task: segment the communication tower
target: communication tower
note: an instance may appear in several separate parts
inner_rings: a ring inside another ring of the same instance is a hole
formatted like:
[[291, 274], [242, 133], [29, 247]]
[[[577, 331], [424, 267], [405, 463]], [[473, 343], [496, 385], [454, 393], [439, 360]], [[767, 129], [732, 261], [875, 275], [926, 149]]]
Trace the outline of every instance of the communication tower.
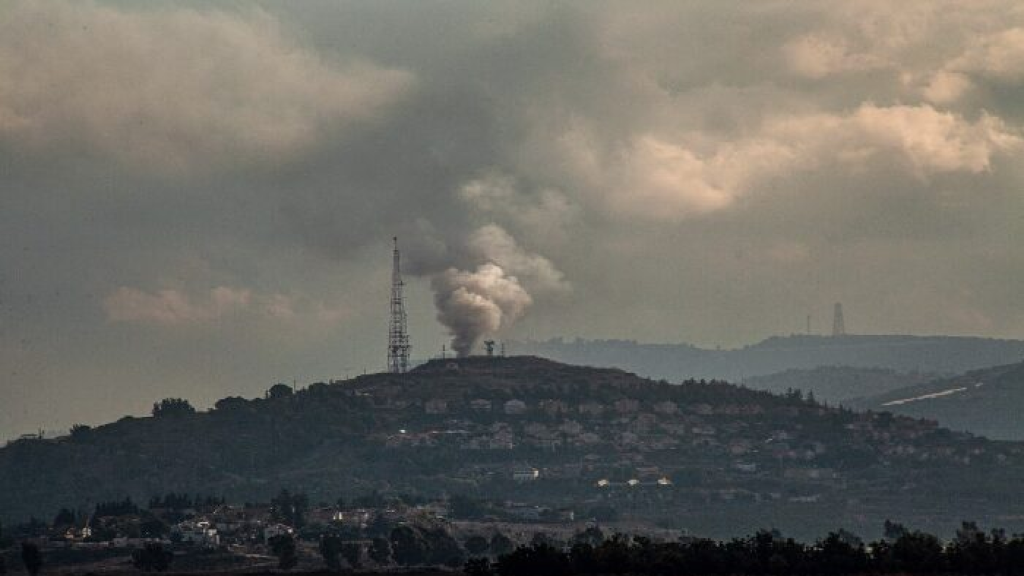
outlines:
[[832, 337], [839, 337], [846, 335], [843, 312], [842, 305], [841, 303], [836, 303], [834, 307], [834, 316]]
[[400, 268], [400, 254], [397, 242], [397, 237], [394, 237], [393, 264], [391, 291], [389, 337], [387, 360], [388, 371], [392, 373], [403, 373], [407, 371], [409, 366], [409, 356], [411, 348], [407, 328], [407, 318], [404, 306], [403, 291], [403, 284]]

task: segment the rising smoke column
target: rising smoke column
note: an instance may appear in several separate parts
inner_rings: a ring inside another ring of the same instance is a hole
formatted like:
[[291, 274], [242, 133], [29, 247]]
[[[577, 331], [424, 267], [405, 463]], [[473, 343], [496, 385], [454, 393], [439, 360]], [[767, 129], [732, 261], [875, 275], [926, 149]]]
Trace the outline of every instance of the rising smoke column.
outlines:
[[463, 251], [469, 261], [483, 262], [470, 269], [449, 268], [434, 276], [431, 281], [438, 320], [447, 327], [452, 336], [452, 347], [459, 356], [467, 356], [486, 337], [507, 328], [523, 316], [534, 301], [534, 296], [567, 291], [570, 286], [551, 262], [542, 256], [529, 253], [522, 249], [506, 231], [497, 225], [490, 224], [474, 231], [467, 239]]
[[533, 301], [531, 297], [515, 277], [507, 275], [501, 267], [491, 262], [480, 266], [474, 271], [465, 271], [451, 268], [433, 278], [432, 284], [435, 294], [435, 304], [438, 310], [438, 320], [448, 328], [452, 335], [452, 347], [459, 356], [468, 356], [485, 335], [494, 333], [521, 317]]

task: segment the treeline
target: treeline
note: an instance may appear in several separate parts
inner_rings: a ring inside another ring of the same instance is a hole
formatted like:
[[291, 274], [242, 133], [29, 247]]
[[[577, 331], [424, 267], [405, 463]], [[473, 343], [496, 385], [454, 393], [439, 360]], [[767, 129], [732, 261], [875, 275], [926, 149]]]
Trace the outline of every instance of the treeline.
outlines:
[[608, 574], [637, 574], [665, 576], [752, 575], [792, 576], [913, 573], [917, 574], [1024, 575], [1024, 535], [1007, 536], [1000, 530], [985, 532], [972, 523], [964, 523], [953, 540], [945, 544], [933, 535], [917, 531], [903, 531], [896, 537], [865, 544], [846, 532], [832, 533], [813, 544], [806, 544], [769, 532], [760, 532], [752, 536], [724, 541], [693, 539], [670, 542], [656, 542], [644, 537], [616, 536], [598, 543], [575, 542], [568, 548], [557, 548], [546, 542], [535, 542], [498, 557], [496, 563], [482, 558], [471, 559], [465, 566], [468, 576], [554, 576]]

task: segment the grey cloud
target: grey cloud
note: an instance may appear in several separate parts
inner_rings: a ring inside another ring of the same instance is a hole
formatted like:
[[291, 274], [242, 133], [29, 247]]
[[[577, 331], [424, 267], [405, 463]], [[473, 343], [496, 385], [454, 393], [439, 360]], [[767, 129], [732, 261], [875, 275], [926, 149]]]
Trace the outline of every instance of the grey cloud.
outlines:
[[[824, 315], [834, 300], [844, 300], [850, 326], [861, 331], [978, 333], [1014, 337], [1024, 331], [1024, 312], [1017, 298], [1024, 265], [1011, 239], [1024, 233], [1019, 157], [1023, 112], [1012, 55], [1024, 15], [1014, 2], [881, 2], [536, 3], [264, 2], [259, 9], [174, 3], [46, 2], [5, 2], [0, 9], [0, 325], [0, 363], [6, 372], [0, 434], [144, 410], [159, 394], [192, 396], [199, 404], [229, 393], [257, 394], [275, 379], [336, 377], [383, 362], [390, 237], [398, 234], [406, 259], [414, 352], [429, 357], [459, 323], [460, 347], [467, 350], [480, 335], [619, 337], [731, 345], [801, 328], [807, 312]], [[75, 405], [48, 410], [59, 394], [75, 394]]]

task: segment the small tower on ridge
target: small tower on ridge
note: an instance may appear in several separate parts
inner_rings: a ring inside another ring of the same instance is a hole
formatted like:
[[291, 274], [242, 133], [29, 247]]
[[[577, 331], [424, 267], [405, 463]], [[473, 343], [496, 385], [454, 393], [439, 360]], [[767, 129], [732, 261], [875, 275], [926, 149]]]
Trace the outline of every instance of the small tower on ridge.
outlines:
[[834, 308], [833, 330], [832, 335], [834, 337], [840, 337], [846, 335], [842, 305], [841, 303], [835, 303]]

